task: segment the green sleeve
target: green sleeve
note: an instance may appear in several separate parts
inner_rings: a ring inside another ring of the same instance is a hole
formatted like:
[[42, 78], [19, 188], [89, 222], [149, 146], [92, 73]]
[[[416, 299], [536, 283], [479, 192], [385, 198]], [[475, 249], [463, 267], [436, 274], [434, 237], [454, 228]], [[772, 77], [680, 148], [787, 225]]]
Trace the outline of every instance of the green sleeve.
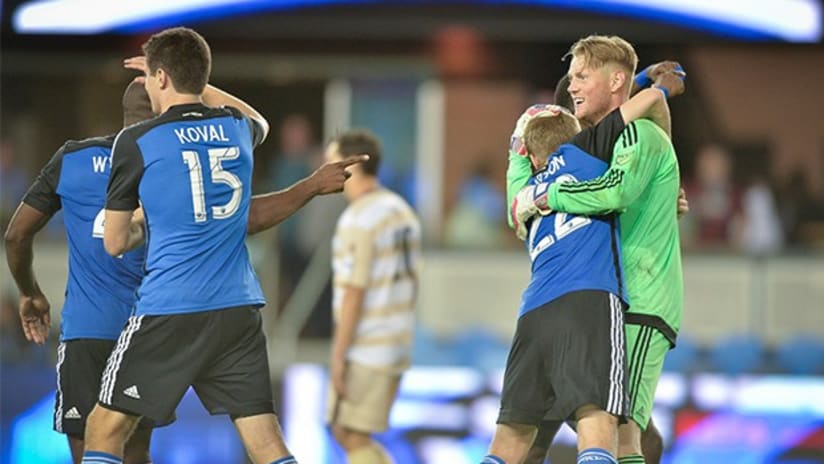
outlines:
[[668, 140], [664, 132], [648, 120], [639, 120], [626, 127], [614, 147], [612, 161], [608, 171], [599, 177], [588, 181], [565, 183], [553, 183], [549, 189], [549, 205], [552, 210], [576, 214], [597, 215], [621, 211], [634, 202], [646, 188], [655, 173], [664, 153], [661, 138]]
[[[509, 156], [506, 177], [507, 209], [511, 208], [512, 203], [516, 195], [527, 183], [532, 174], [532, 167], [530, 159], [525, 156], [521, 156], [514, 152], [510, 151]], [[513, 226], [511, 215], [507, 213], [507, 221], [511, 229]]]

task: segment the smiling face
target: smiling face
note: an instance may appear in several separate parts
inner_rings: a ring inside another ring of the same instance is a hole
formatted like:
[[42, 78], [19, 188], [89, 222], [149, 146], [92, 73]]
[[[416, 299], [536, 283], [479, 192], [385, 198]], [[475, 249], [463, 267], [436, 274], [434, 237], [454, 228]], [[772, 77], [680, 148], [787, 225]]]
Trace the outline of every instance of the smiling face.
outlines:
[[595, 124], [621, 103], [615, 104], [615, 96], [611, 86], [611, 74], [607, 65], [597, 68], [590, 66], [583, 56], [575, 56], [571, 59], [568, 75], [570, 82], [568, 90], [574, 104], [575, 115], [578, 119], [590, 124]]

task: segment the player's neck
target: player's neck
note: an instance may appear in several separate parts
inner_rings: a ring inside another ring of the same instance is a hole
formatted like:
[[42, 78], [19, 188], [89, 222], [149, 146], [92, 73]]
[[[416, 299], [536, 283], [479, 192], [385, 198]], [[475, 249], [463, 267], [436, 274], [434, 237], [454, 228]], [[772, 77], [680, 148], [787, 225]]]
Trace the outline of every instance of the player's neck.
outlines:
[[193, 94], [183, 94], [175, 93], [167, 96], [161, 104], [162, 113], [164, 113], [173, 106], [198, 103], [202, 103], [201, 95]]
[[[380, 188], [380, 183], [376, 177], [368, 176], [364, 176], [358, 179], [351, 179], [347, 181], [345, 189], [345, 194], [350, 202], [355, 200]], [[355, 180], [355, 182], [351, 181]]]
[[603, 112], [599, 114], [594, 118], [589, 118], [585, 123], [593, 126], [597, 124], [616, 109], [620, 107], [624, 103], [629, 99], [622, 97], [617, 94], [614, 94], [610, 104]]

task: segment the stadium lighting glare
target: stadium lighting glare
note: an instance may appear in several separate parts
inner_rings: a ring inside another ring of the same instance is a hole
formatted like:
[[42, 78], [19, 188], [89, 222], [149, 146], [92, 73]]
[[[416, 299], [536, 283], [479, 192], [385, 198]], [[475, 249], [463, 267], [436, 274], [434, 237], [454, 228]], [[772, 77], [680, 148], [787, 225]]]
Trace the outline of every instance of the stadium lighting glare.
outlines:
[[[822, 39], [822, 7], [816, 0], [536, 0], [441, 0], [445, 3], [466, 4], [525, 4], [596, 12], [648, 19], [711, 32], [718, 35], [748, 40], [782, 40], [794, 42], [816, 42]], [[37, 0], [24, 3], [14, 12], [13, 25], [15, 32], [23, 34], [83, 34], [149, 32], [161, 25], [182, 24], [207, 17], [220, 18], [259, 11], [319, 6], [343, 3], [415, 3], [409, 0], [146, 0], [138, 2], [126, 0]]]
[[687, 2], [680, 0], [616, 0], [589, 3], [622, 4], [626, 7], [638, 7], [641, 16], [645, 16], [644, 11], [653, 17], [663, 14], [681, 15], [680, 19], [672, 18], [677, 22], [702, 28], [701, 20], [715, 23], [710, 26], [750, 29], [754, 32], [759, 32], [792, 42], [812, 42], [820, 40], [822, 35], [821, 16], [821, 5], [815, 0], [691, 0]]

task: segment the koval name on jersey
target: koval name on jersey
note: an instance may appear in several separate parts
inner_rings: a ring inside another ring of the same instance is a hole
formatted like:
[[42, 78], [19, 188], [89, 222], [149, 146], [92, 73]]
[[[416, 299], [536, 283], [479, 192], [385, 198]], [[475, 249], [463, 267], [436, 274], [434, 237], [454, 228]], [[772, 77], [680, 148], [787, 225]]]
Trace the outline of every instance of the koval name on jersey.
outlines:
[[180, 144], [186, 144], [204, 142], [212, 142], [216, 141], [223, 142], [228, 142], [231, 140], [225, 136], [223, 125], [208, 124], [199, 126], [174, 129], [174, 133], [178, 137]]

